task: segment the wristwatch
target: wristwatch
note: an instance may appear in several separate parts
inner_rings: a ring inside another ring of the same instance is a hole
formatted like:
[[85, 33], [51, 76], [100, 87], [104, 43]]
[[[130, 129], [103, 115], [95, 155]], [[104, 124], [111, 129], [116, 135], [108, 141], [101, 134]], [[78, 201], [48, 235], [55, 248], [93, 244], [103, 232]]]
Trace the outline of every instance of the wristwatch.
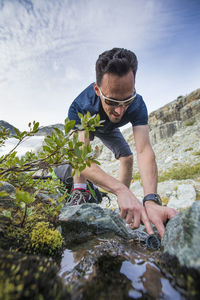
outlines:
[[160, 196], [157, 194], [154, 193], [146, 195], [143, 199], [143, 206], [145, 206], [145, 202], [148, 201], [152, 201], [156, 203], [161, 206], [162, 206], [162, 202]]

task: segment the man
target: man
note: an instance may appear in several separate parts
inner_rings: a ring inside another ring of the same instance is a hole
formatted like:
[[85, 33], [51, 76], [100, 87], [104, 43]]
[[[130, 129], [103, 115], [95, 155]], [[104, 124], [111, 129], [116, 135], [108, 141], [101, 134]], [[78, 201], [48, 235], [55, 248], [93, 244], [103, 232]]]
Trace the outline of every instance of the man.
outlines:
[[[89, 195], [86, 185], [89, 180], [106, 190], [116, 195], [117, 197], [121, 217], [133, 228], [139, 227], [140, 223], [144, 224], [148, 233], [153, 235], [153, 230], [151, 226], [150, 221], [155, 225], [162, 237], [164, 233], [164, 226], [165, 222], [176, 214], [175, 210], [170, 208], [161, 206], [160, 198], [157, 194], [157, 168], [155, 160], [155, 156], [149, 140], [148, 116], [146, 106], [141, 96], [136, 94], [135, 85], [135, 79], [137, 68], [137, 58], [133, 52], [122, 48], [115, 48], [101, 54], [96, 63], [96, 82], [92, 84], [88, 87], [74, 100], [69, 109], [68, 115], [69, 119], [76, 121], [76, 124], [80, 123], [78, 112], [84, 114], [88, 111], [93, 115], [99, 113], [101, 120], [105, 120], [102, 127], [97, 128], [95, 132], [90, 134], [90, 138], [86, 140], [84, 132], [79, 132], [79, 138], [86, 143], [93, 139], [94, 135], [101, 139], [104, 144], [113, 152], [116, 158], [120, 160], [119, 178], [118, 180], [107, 174], [98, 166], [95, 163], [83, 170], [79, 178], [76, 174], [74, 180], [74, 189], [72, 193], [72, 203], [77, 203], [77, 197], [79, 197], [79, 204], [88, 201]], [[129, 146], [120, 132], [118, 128], [130, 122], [132, 125], [137, 154], [137, 159], [143, 185], [144, 195], [143, 205], [129, 189], [132, 176], [133, 156]], [[80, 194], [83, 196], [81, 199]]]

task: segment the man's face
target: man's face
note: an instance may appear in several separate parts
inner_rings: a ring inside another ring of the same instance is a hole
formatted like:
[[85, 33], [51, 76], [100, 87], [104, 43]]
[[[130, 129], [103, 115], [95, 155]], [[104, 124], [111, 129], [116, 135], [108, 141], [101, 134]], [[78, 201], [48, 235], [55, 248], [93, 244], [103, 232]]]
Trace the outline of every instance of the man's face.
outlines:
[[[131, 70], [130, 72], [123, 76], [122, 77], [109, 73], [104, 74], [101, 84], [100, 88], [102, 93], [105, 97], [111, 98], [120, 101], [122, 101], [129, 98], [133, 96], [135, 83], [134, 78], [133, 72]], [[99, 96], [101, 100], [102, 106], [104, 110], [111, 122], [116, 123], [120, 122], [121, 119], [128, 107], [129, 106], [109, 106], [101, 95], [98, 87], [96, 83], [95, 82], [94, 88], [97, 95]]]

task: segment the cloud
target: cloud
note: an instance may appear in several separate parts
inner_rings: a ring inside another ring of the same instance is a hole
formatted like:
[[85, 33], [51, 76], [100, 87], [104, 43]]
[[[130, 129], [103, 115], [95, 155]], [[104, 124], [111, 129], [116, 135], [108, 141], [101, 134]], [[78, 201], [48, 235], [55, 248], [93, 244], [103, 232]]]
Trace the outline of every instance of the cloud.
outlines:
[[[153, 102], [153, 108], [159, 103], [159, 96], [155, 94], [156, 88], [161, 95], [167, 81], [171, 91], [175, 90], [170, 81], [170, 66], [178, 71], [179, 78], [183, 72], [182, 62], [190, 55], [190, 64], [194, 66], [193, 60], [199, 58], [197, 47], [195, 55], [191, 55], [194, 36], [189, 33], [195, 33], [195, 22], [192, 18], [192, 12], [194, 8], [191, 3], [187, 12], [184, 7], [173, 4], [170, 8], [170, 1], [144, 0], [81, 0], [77, 1], [63, 0], [36, 0], [32, 1], [18, 0], [6, 0], [0, 9], [1, 26], [0, 31], [0, 98], [4, 99], [1, 110], [3, 118], [18, 126], [30, 121], [33, 117], [44, 124], [51, 124], [54, 120], [58, 122], [63, 121], [71, 101], [91, 82], [95, 80], [95, 61], [100, 53], [115, 46], [124, 47], [135, 51], [139, 59], [139, 66], [137, 82], [138, 86], [146, 95], [150, 95], [149, 103]], [[190, 38], [190, 42], [187, 47], [182, 44]], [[184, 21], [188, 24], [192, 28], [184, 27]], [[17, 107], [21, 116], [16, 116]], [[187, 37], [183, 35], [186, 31], [188, 33]], [[189, 65], [184, 67], [189, 71]], [[187, 48], [188, 53], [183, 52]]]

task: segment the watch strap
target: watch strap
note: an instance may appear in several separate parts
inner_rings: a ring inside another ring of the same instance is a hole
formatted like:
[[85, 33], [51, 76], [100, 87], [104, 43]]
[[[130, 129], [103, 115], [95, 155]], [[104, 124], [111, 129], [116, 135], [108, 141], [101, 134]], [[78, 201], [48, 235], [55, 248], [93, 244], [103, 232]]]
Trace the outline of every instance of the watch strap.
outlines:
[[146, 195], [143, 199], [143, 206], [145, 206], [145, 202], [148, 201], [152, 201], [156, 203], [161, 206], [162, 206], [162, 202], [160, 196], [158, 194], [154, 193]]

